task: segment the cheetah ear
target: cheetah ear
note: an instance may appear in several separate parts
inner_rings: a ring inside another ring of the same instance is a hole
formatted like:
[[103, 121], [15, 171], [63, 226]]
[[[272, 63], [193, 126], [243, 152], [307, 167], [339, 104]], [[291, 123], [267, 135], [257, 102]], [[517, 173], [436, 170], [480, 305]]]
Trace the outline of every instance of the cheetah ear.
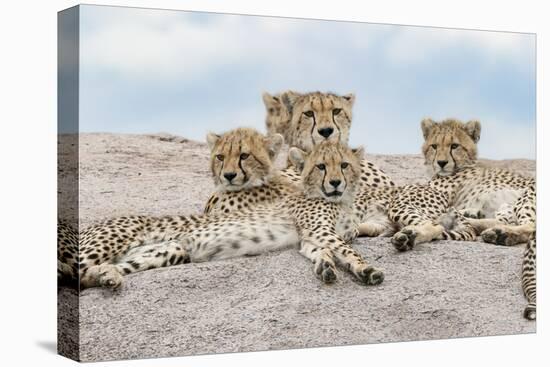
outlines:
[[265, 138], [266, 148], [267, 148], [270, 159], [274, 159], [276, 157], [280, 150], [283, 144], [284, 140], [283, 136], [280, 134], [271, 134], [273, 135], [269, 135]]
[[301, 94], [293, 91], [292, 90], [288, 90], [282, 93], [281, 94], [281, 99], [284, 105], [289, 112], [292, 112], [294, 106], [297, 101], [301, 96]]
[[297, 168], [299, 172], [303, 172], [306, 156], [307, 156], [305, 152], [300, 149], [296, 147], [293, 147], [289, 149], [288, 156], [290, 162]]
[[352, 154], [360, 161], [363, 160], [364, 156], [364, 148], [362, 147], [357, 148], [351, 149]]
[[270, 95], [269, 93], [265, 92], [262, 94], [262, 98], [265, 106], [268, 111], [269, 109], [270, 108], [277, 107], [281, 105], [281, 102], [279, 97]]
[[221, 137], [221, 136], [211, 132], [209, 132], [206, 139], [209, 147], [211, 151], [213, 149], [215, 145]]
[[427, 139], [430, 133], [431, 129], [435, 126], [436, 122], [429, 118], [426, 118], [421, 121], [421, 127], [425, 141]]
[[353, 106], [353, 105], [355, 101], [355, 94], [353, 93], [349, 93], [343, 96], [343, 98], [351, 105], [349, 106]]
[[468, 122], [463, 126], [468, 134], [473, 140], [476, 144], [478, 142], [480, 138], [481, 126], [480, 122], [476, 120], [472, 120]]

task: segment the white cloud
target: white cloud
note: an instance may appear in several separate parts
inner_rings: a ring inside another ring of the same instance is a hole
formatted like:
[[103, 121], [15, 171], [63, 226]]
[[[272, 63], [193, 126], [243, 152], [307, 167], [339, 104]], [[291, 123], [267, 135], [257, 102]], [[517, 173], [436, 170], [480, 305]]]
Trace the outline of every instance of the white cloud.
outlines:
[[[220, 18], [218, 24], [207, 26], [196, 23], [182, 21], [183, 18], [172, 13], [146, 12], [142, 10], [134, 10], [129, 14], [125, 14], [117, 19], [109, 18], [104, 19], [101, 26], [92, 32], [83, 35], [81, 46], [83, 68], [90, 67], [115, 72], [123, 76], [147, 78], [176, 78], [182, 75], [192, 76], [221, 64], [234, 61], [239, 58], [241, 50], [229, 46], [226, 38], [233, 38], [238, 28], [232, 26], [232, 18]], [[222, 28], [226, 32], [219, 32]]]
[[188, 13], [140, 9], [86, 8], [81, 19], [91, 25], [83, 27], [81, 42], [81, 57], [83, 68], [113, 72], [120, 76], [131, 78], [154, 79], [200, 80], [201, 76], [232, 65], [275, 65], [282, 70], [296, 69], [296, 58], [304, 57], [314, 60], [322, 57], [326, 65], [326, 55], [337, 47], [348, 47], [352, 49], [364, 49], [370, 45], [370, 40], [381, 35], [374, 28], [367, 33], [361, 24], [312, 21], [280, 18], [222, 15], [200, 15]]
[[[97, 24], [82, 34], [81, 51], [83, 67], [115, 72], [119, 75], [131, 78], [160, 79], [198, 79], [206, 73], [212, 73], [222, 67], [233, 65], [257, 64], [262, 62], [277, 63], [291, 63], [290, 55], [296, 55], [298, 51], [298, 44], [292, 40], [301, 31], [303, 23], [284, 19], [212, 15], [208, 22], [197, 21], [192, 14], [152, 11], [137, 9], [126, 9], [117, 16], [102, 16], [105, 12], [95, 13], [91, 21]], [[284, 45], [283, 51], [275, 47]]]
[[428, 63], [450, 50], [466, 50], [471, 49], [484, 56], [484, 61], [489, 65], [503, 60], [521, 68], [532, 66], [524, 60], [535, 60], [535, 35], [503, 32], [461, 30], [455, 29], [408, 27], [398, 27], [392, 32], [386, 45], [386, 54], [388, 61], [394, 65], [405, 67], [422, 63]]
[[[296, 65], [296, 59], [302, 57], [310, 59], [323, 58], [326, 64], [329, 51], [336, 48], [346, 48], [352, 56], [354, 51], [367, 49], [377, 39], [383, 55], [391, 65], [404, 68], [420, 64], [428, 65], [441, 54], [450, 50], [462, 50], [473, 49], [483, 55], [487, 64], [505, 61], [524, 68], [532, 66], [525, 62], [526, 57], [534, 58], [534, 36], [525, 34], [433, 28], [301, 20], [281, 18], [188, 13], [172, 11], [154, 11], [146, 9], [113, 8], [103, 7], [84, 7], [82, 20], [94, 25], [82, 31], [81, 50], [83, 67], [113, 72], [120, 76], [131, 78], [157, 79], [200, 80], [201, 76], [231, 65], [275, 65], [282, 70], [292, 70]], [[316, 63], [312, 62], [309, 67], [315, 67]]]
[[[271, 91], [292, 88], [304, 91], [314, 89], [357, 93], [358, 99], [355, 108], [353, 144], [366, 144], [368, 151], [379, 153], [417, 153], [420, 145], [419, 121], [423, 117], [430, 116], [437, 119], [449, 117], [481, 119], [484, 130], [480, 150], [484, 157], [534, 157], [534, 121], [503, 121], [510, 116], [505, 109], [499, 109], [499, 103], [480, 99], [475, 86], [479, 85], [475, 77], [465, 83], [449, 74], [452, 85], [441, 90], [435, 80], [429, 78], [419, 79], [412, 69], [410, 74], [406, 68], [421, 67], [449, 68], [449, 58], [469, 50], [475, 62], [483, 63], [488, 73], [492, 63], [503, 62], [510, 71], [532, 70], [534, 63], [534, 36], [517, 34], [354, 23], [298, 20], [279, 18], [196, 14], [173, 11], [85, 6], [82, 14], [81, 51], [83, 114], [92, 127], [100, 120], [129, 130], [132, 123], [113, 118], [111, 110], [114, 100], [128, 98], [143, 101], [139, 106], [124, 107], [137, 111], [144, 106], [154, 109], [157, 105], [147, 103], [174, 93], [172, 82], [178, 83], [178, 92], [187, 92], [200, 85], [218, 90], [217, 97], [205, 91], [200, 114], [182, 114], [181, 109], [167, 107], [158, 113], [147, 113], [144, 119], [154, 116], [155, 121], [144, 121], [140, 126], [159, 128], [202, 140], [206, 130], [222, 131], [233, 126], [244, 125], [263, 126], [264, 112], [260, 97], [261, 89]], [[230, 101], [240, 86], [229, 84], [237, 76], [249, 77], [248, 88], [239, 90], [239, 96], [257, 94], [256, 100], [242, 98], [238, 104], [223, 104], [223, 111], [215, 108], [217, 98]], [[152, 87], [129, 92], [126, 83], [108, 84], [112, 74], [118, 78], [140, 82]], [[221, 75], [214, 85], [205, 85], [206, 76]], [[400, 89], [396, 75], [405, 75], [404, 90]], [[402, 99], [418, 99], [418, 103], [401, 105]], [[348, 65], [361, 65], [356, 68], [338, 69]]]

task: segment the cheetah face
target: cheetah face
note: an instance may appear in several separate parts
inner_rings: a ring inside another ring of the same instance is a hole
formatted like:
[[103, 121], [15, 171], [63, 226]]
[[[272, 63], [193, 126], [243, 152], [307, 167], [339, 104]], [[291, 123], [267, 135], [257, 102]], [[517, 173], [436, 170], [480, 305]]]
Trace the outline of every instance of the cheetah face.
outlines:
[[321, 198], [330, 202], [353, 201], [353, 199], [361, 170], [360, 161], [363, 157], [363, 150], [359, 149], [353, 150], [339, 143], [327, 141], [315, 146], [311, 153], [307, 153], [293, 146], [289, 151], [289, 157], [293, 165], [301, 171], [305, 194], [310, 198]]
[[465, 123], [452, 119], [445, 120], [441, 122], [435, 122], [430, 119], [424, 119], [421, 124], [422, 129], [425, 140], [422, 149], [425, 160], [425, 165], [435, 174], [441, 176], [447, 176], [452, 175], [462, 169], [475, 164], [477, 157], [477, 143], [479, 140], [481, 127], [479, 121], [470, 121]]
[[293, 138], [287, 143], [291, 146], [296, 146], [307, 152], [311, 151], [315, 145], [319, 144], [325, 141], [336, 142], [346, 145], [348, 142], [352, 116], [352, 108], [355, 98], [353, 94], [341, 96], [329, 93], [324, 93], [316, 92], [302, 95], [288, 97], [288, 105], [292, 107], [292, 112], [289, 135]]
[[221, 135], [210, 133], [207, 137], [207, 141], [211, 150], [211, 169], [215, 184], [220, 191], [238, 191], [263, 185], [269, 181], [273, 171], [272, 161], [278, 153], [283, 143], [283, 137], [277, 134], [267, 137], [253, 129], [243, 128], [238, 128]]

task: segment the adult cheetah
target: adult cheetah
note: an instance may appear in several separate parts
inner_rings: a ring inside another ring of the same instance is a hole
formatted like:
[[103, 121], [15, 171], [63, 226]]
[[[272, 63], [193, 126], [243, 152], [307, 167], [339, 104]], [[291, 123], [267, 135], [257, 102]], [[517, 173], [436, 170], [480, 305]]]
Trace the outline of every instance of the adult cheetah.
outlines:
[[80, 235], [78, 262], [78, 272], [81, 288], [100, 286], [116, 288], [122, 284], [124, 275], [143, 270], [189, 262], [207, 261], [261, 253], [296, 246], [300, 248], [300, 253], [313, 262], [315, 272], [323, 282], [330, 283], [335, 281], [337, 272], [336, 265], [341, 265], [365, 284], [380, 284], [384, 278], [383, 273], [366, 262], [361, 255], [348, 244], [355, 234], [354, 228], [350, 226], [349, 220], [360, 169], [359, 158], [362, 154], [362, 150], [353, 151], [336, 143], [327, 142], [317, 145], [310, 154], [293, 147], [290, 152], [291, 159], [301, 168], [303, 189], [299, 192], [271, 205], [259, 205], [249, 210], [235, 211], [225, 214], [156, 217], [132, 216], [112, 219], [83, 231]]

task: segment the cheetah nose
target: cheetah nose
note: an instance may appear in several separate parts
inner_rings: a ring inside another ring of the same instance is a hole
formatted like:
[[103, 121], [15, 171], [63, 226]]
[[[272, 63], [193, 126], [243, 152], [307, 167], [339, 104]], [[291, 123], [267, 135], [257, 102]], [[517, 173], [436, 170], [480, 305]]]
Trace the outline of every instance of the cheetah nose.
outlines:
[[331, 185], [335, 188], [336, 188], [341, 184], [341, 180], [331, 180], [329, 181], [330, 185]]
[[440, 167], [442, 168], [446, 167], [444, 166], [449, 162], [446, 160], [438, 160], [437, 162]]
[[224, 177], [230, 182], [237, 176], [237, 174], [233, 172], [229, 172], [231, 173], [224, 173]]
[[332, 128], [324, 128], [322, 129], [318, 129], [318, 133], [325, 138], [327, 138], [333, 133], [334, 129]]

